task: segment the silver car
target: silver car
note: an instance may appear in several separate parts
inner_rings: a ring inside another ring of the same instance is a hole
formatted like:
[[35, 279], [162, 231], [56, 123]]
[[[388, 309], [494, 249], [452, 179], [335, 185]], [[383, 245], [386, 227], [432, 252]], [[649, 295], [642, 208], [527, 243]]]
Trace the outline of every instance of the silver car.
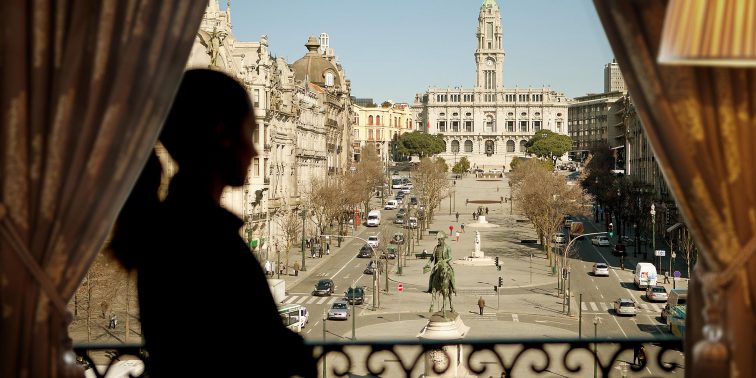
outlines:
[[646, 290], [646, 296], [647, 300], [657, 302], [666, 302], [668, 299], [668, 292], [664, 286], [648, 286]]
[[621, 315], [636, 316], [638, 312], [636, 302], [629, 298], [618, 298], [614, 303], [614, 309], [616, 315]]
[[349, 315], [348, 306], [347, 301], [343, 300], [336, 300], [331, 306], [328, 311], [328, 317], [327, 315], [328, 320], [347, 320]]
[[596, 276], [609, 276], [609, 269], [607, 264], [603, 263], [595, 263], [593, 266], [593, 275]]

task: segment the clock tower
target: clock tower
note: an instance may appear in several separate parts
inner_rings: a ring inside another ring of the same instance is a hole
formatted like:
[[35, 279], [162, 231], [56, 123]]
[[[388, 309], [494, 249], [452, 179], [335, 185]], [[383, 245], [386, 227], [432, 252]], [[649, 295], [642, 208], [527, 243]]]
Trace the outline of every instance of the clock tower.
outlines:
[[495, 91], [503, 89], [503, 71], [504, 53], [502, 45], [502, 35], [501, 16], [499, 8], [495, 0], [484, 0], [479, 13], [479, 23], [476, 34], [477, 40], [477, 47], [475, 52], [476, 70], [476, 89], [488, 90]]

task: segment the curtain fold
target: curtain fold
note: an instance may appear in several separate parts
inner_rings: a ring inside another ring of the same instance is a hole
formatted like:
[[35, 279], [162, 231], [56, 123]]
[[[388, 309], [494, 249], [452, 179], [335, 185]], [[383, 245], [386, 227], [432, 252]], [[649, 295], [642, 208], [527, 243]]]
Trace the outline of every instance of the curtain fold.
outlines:
[[[656, 62], [667, 2], [643, 0], [593, 0], [596, 8], [662, 171], [700, 248], [701, 263], [696, 267], [696, 277], [691, 286], [686, 341], [686, 376], [705, 376], [716, 358], [712, 344], [703, 343], [703, 325], [722, 326], [724, 333], [721, 344], [727, 347], [729, 372], [741, 376], [756, 376], [754, 340], [754, 310], [756, 282], [756, 260], [753, 256], [754, 236], [756, 232], [756, 147], [756, 69], [747, 69], [660, 65]], [[702, 348], [693, 354], [695, 344]]]
[[0, 3], [0, 177], [0, 336], [0, 376], [66, 376], [77, 371], [65, 357], [70, 347], [67, 332], [69, 317], [59, 306], [69, 301], [100, 248], [155, 142], [179, 82], [207, 2], [171, 0], [55, 0], [41, 1], [7, 0]]

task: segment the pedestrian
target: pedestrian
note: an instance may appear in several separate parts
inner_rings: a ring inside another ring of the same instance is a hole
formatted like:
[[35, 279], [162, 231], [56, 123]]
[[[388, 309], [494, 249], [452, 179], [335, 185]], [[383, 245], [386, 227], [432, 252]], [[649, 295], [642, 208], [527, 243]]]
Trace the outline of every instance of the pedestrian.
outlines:
[[456, 242], [458, 242], [460, 237], [460, 232], [458, 231], [457, 230], [455, 234], [456, 238]]
[[478, 302], [479, 312], [482, 317], [483, 313], [485, 306], [486, 303], [482, 296], [480, 296]]
[[460, 226], [462, 234], [463, 233], [466, 231], [464, 231], [465, 225], [463, 222]]
[[669, 275], [669, 271], [665, 271], [664, 276], [664, 282], [665, 284], [669, 284], [670, 282]]
[[330, 255], [330, 244], [331, 243], [327, 244], [326, 255]]
[[266, 260], [264, 267], [264, 271], [266, 276], [270, 276], [272, 272], [272, 268], [271, 263], [269, 260]]
[[295, 276], [298, 276], [298, 273], [300, 269], [300, 264], [297, 262], [296, 261], [293, 265], [294, 273]]
[[108, 328], [111, 329], [116, 329], [117, 323], [117, 318], [115, 313], [112, 313], [111, 317], [110, 318]]
[[487, 216], [489, 211], [488, 207], [485, 207], [485, 213]]
[[476, 213], [474, 212], [473, 211], [472, 216], [473, 220], [476, 220]]
[[[284, 326], [271, 293], [262, 267], [238, 232], [245, 221], [220, 205], [224, 187], [241, 188], [248, 182], [247, 175], [253, 158], [258, 158], [252, 135], [259, 131], [251, 100], [244, 86], [233, 78], [219, 71], [206, 69], [191, 69], [183, 72], [170, 108], [163, 118], [159, 138], [162, 147], [181, 169], [168, 180], [165, 199], [160, 197], [163, 173], [157, 154], [147, 155], [141, 172], [122, 208], [114, 228], [110, 247], [124, 266], [137, 274], [140, 318], [144, 347], [150, 352], [144, 368], [152, 376], [234, 376], [239, 367], [232, 364], [203, 363], [186, 364], [186, 353], [179, 345], [229, 345], [236, 340], [264, 340], [269, 347], [252, 351], [252, 344], [236, 348], [207, 348], [202, 351], [206, 361], [243, 361], [252, 353], [265, 364], [255, 365], [255, 376], [317, 376], [313, 348], [305, 344], [304, 339]], [[177, 327], [181, 322], [175, 311], [194, 301], [197, 292], [206, 290], [214, 294], [202, 299], [205, 305], [192, 307], [192, 316], [203, 320], [192, 326], [198, 332], [185, 332]], [[228, 313], [244, 315], [244, 321], [228, 321]], [[255, 311], [248, 311], [247, 304], [251, 298], [255, 303]], [[176, 239], [175, 235], [192, 235]], [[117, 326], [117, 318], [113, 317], [113, 326]]]
[[455, 217], [456, 215], [456, 221], [459, 222], [459, 212], [456, 212]]

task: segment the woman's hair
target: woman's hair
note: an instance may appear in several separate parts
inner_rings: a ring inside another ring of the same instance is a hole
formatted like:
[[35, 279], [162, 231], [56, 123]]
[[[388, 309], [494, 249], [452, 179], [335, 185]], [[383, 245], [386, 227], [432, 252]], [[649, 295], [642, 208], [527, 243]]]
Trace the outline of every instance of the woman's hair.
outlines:
[[182, 163], [189, 165], [203, 162], [211, 151], [208, 145], [220, 136], [236, 139], [243, 124], [252, 111], [252, 106], [245, 88], [237, 81], [224, 73], [207, 69], [194, 69], [186, 71], [160, 136], [161, 141], [168, 152], [181, 168]]
[[[252, 106], [246, 91], [242, 85], [224, 73], [206, 69], [193, 69], [185, 72], [160, 135], [160, 141], [179, 167], [190, 167], [207, 163], [207, 158], [212, 155], [222, 139], [235, 139], [240, 137], [240, 131], [246, 119], [252, 111]], [[116, 258], [128, 269], [133, 269], [139, 264], [141, 247], [140, 243], [147, 238], [153, 228], [150, 222], [158, 210], [160, 203], [159, 194], [162, 172], [161, 163], [153, 151], [148, 159], [117, 220], [110, 246]]]

